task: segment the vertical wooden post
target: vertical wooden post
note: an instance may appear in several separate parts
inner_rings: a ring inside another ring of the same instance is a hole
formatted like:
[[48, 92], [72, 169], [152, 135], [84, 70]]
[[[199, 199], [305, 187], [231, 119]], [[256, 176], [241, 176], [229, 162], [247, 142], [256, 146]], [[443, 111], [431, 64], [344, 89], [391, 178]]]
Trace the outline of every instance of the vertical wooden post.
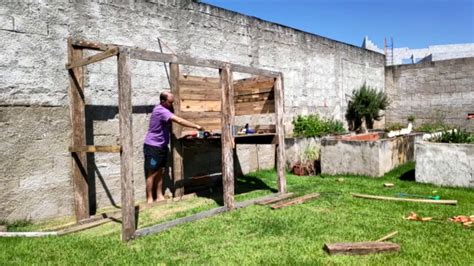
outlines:
[[[175, 197], [181, 197], [184, 195], [183, 174], [183, 164], [182, 145], [179, 139], [182, 133], [182, 126], [176, 123], [172, 124], [172, 135], [171, 148], [173, 172], [174, 194]], [[173, 106], [175, 115], [180, 116], [181, 112], [180, 104], [181, 104], [180, 98], [179, 81], [179, 64], [174, 63], [170, 63], [170, 81], [171, 91], [174, 96], [174, 102]]]
[[133, 238], [135, 231], [135, 218], [134, 195], [133, 165], [132, 118], [131, 82], [130, 61], [130, 57], [129, 48], [120, 48], [118, 56], [118, 78], [119, 100], [118, 98], [120, 142], [122, 148], [121, 157], [121, 197], [122, 219], [122, 240], [127, 241]]
[[[69, 104], [70, 118], [72, 129], [72, 134], [71, 147], [86, 146], [85, 131], [85, 110], [84, 87], [84, 67], [78, 67], [68, 70], [70, 83], [69, 90]], [[74, 199], [76, 220], [79, 221], [89, 217], [89, 200], [88, 193], [86, 152], [76, 152], [72, 154], [72, 176], [74, 191]], [[68, 62], [70, 63], [79, 60], [83, 57], [83, 50], [75, 48], [71, 45], [72, 40], [68, 37]]]
[[220, 71], [221, 102], [221, 114], [222, 112], [221, 120], [222, 130], [221, 134], [222, 164], [223, 192], [224, 204], [230, 210], [234, 209], [235, 205], [234, 198], [234, 174], [233, 151], [233, 146], [232, 126], [234, 123], [234, 98], [233, 79], [230, 65], [225, 63]]
[[283, 116], [284, 116], [284, 109], [283, 78], [281, 74], [275, 80], [274, 86], [275, 94], [275, 104], [276, 132], [278, 140], [278, 144], [276, 145], [277, 153], [276, 151], [277, 159], [277, 163], [278, 187], [280, 193], [285, 193], [286, 191], [285, 164], [285, 144]]

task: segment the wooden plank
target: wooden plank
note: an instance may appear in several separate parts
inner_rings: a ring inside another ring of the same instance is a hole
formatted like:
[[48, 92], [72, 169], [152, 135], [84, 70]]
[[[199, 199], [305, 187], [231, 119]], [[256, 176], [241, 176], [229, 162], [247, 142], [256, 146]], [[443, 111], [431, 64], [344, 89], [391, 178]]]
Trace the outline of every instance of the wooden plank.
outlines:
[[41, 237], [56, 236], [58, 235], [57, 232], [0, 232], [0, 237]]
[[334, 255], [342, 254], [355, 255], [361, 255], [373, 253], [390, 252], [395, 252], [400, 251], [400, 246], [397, 244], [389, 242], [357, 242], [353, 243], [341, 243], [325, 244], [324, 248], [329, 254]]
[[253, 79], [237, 81], [234, 83], [236, 94], [237, 95], [241, 94], [242, 93], [250, 92], [256, 90], [272, 89], [274, 86], [274, 78], [266, 78], [264, 79]]
[[81, 152], [94, 153], [98, 152], [113, 153], [117, 153], [121, 152], [121, 146], [117, 145], [109, 145], [105, 146], [97, 145], [88, 145], [86, 146], [81, 146], [69, 147], [69, 152]]
[[279, 75], [275, 80], [275, 86], [274, 84], [275, 92], [275, 109], [276, 131], [277, 137], [278, 139], [276, 147], [276, 164], [278, 180], [278, 188], [280, 193], [286, 192], [285, 163], [286, 165], [285, 144], [285, 131], [283, 119], [284, 119], [284, 91], [283, 76]]
[[225, 206], [231, 210], [235, 207], [234, 198], [234, 172], [233, 147], [232, 126], [234, 123], [233, 80], [231, 67], [228, 63], [220, 71], [221, 96], [222, 112], [221, 144], [222, 154], [222, 167], [224, 202]]
[[110, 44], [106, 44], [90, 40], [78, 39], [71, 39], [71, 44], [76, 48], [95, 50], [97, 50], [104, 51], [116, 46], [117, 45]]
[[410, 202], [426, 203], [435, 204], [456, 205], [457, 205], [457, 200], [440, 200], [420, 199], [403, 198], [391, 197], [383, 196], [369, 195], [363, 194], [351, 193], [352, 196], [358, 198], [372, 199], [379, 200], [399, 201]]
[[285, 194], [280, 194], [276, 197], [260, 201], [256, 202], [257, 205], [266, 205], [278, 202], [279, 201], [292, 197], [295, 194], [293, 193], [283, 193]]
[[207, 84], [211, 84], [211, 86], [219, 88], [220, 80], [217, 76], [216, 78], [212, 77], [195, 76], [189, 75], [180, 75], [179, 79], [180, 85], [186, 85]]
[[118, 58], [118, 82], [119, 98], [118, 102], [119, 112], [119, 120], [120, 144], [122, 148], [121, 157], [121, 191], [122, 225], [122, 241], [128, 241], [132, 239], [135, 233], [135, 218], [134, 195], [133, 162], [133, 143], [132, 110], [132, 102], [130, 62], [129, 48], [121, 48]]
[[181, 94], [181, 99], [186, 100], [201, 100], [220, 101], [220, 91], [215, 93], [210, 93], [207, 91], [194, 91], [192, 92], [186, 91], [182, 93]]
[[247, 102], [239, 103], [235, 103], [235, 115], [249, 115], [260, 114], [275, 113], [275, 101], [273, 100], [265, 100], [267, 101]]
[[274, 204], [270, 206], [273, 209], [277, 209], [293, 205], [302, 203], [319, 197], [321, 195], [318, 193], [313, 193], [306, 195], [288, 200]]
[[217, 118], [221, 119], [221, 112], [188, 112], [181, 110], [180, 115], [181, 117], [193, 120], [195, 119], [204, 118]]
[[[182, 144], [179, 140], [182, 134], [183, 128], [182, 126], [174, 122], [172, 126], [171, 153], [172, 151], [173, 181], [174, 193], [174, 197], [182, 197], [184, 194], [184, 187], [182, 184], [184, 170], [183, 169], [183, 148]], [[182, 115], [181, 95], [179, 65], [175, 63], [170, 63], [170, 81], [171, 91], [174, 96], [174, 101], [173, 106], [175, 115], [180, 116]]]
[[118, 54], [118, 49], [119, 48], [115, 47], [109, 49], [104, 52], [88, 57], [79, 59], [80, 60], [75, 60], [66, 64], [66, 69], [70, 69], [83, 66], [100, 61]]
[[220, 112], [221, 110], [221, 101], [211, 101], [193, 100], [189, 100], [181, 99], [180, 101], [181, 109], [182, 111], [191, 112]]
[[[225, 64], [229, 64], [223, 61], [195, 58], [187, 56], [177, 56], [172, 54], [168, 54], [141, 49], [132, 47], [128, 47], [130, 50], [131, 58], [140, 60], [173, 63], [201, 67], [206, 67], [220, 69]], [[235, 64], [230, 64], [234, 71], [237, 72], [260, 76], [275, 77], [279, 76], [281, 73], [279, 72], [261, 69]], [[114, 44], [105, 44], [89, 40], [84, 40], [74, 39], [73, 43], [75, 47], [96, 50], [106, 50], [112, 47], [127, 47], [122, 45]]]
[[[69, 78], [70, 84], [68, 93], [69, 95], [69, 104], [70, 118], [72, 129], [72, 133], [71, 146], [82, 146], [86, 145], [85, 132], [85, 110], [84, 87], [84, 67], [79, 67], [74, 69], [69, 70]], [[86, 153], [82, 152], [72, 154], [72, 176], [74, 192], [74, 197], [75, 215], [77, 221], [88, 218], [90, 214], [89, 209], [89, 203], [87, 175], [87, 168]], [[68, 62], [76, 61], [81, 59], [83, 55], [83, 50], [72, 47], [72, 39], [68, 37]]]
[[[179, 218], [175, 220], [159, 224], [145, 228], [137, 230], [136, 233], [136, 237], [139, 237], [159, 233], [163, 231], [167, 230], [178, 225], [199, 220], [210, 217], [225, 212], [229, 210], [226, 206], [224, 206], [201, 212], [187, 217]], [[280, 194], [271, 194], [271, 195], [236, 203], [235, 205], [235, 209], [244, 208], [252, 205], [259, 201], [266, 200], [277, 196]]]
[[238, 96], [235, 97], [234, 100], [235, 103], [254, 102], [272, 100], [274, 100], [274, 93], [272, 92], [265, 92], [267, 93], [249, 94]]
[[178, 63], [178, 61], [177, 56], [172, 54], [168, 54], [140, 49], [131, 49], [131, 58], [134, 59], [146, 61], [152, 61], [168, 63]]

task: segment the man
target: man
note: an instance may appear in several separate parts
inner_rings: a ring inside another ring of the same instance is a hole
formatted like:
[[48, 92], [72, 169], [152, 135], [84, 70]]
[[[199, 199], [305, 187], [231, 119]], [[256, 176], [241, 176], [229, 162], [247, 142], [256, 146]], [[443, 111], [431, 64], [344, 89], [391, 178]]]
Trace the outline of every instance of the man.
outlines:
[[198, 130], [203, 130], [202, 127], [173, 114], [173, 105], [174, 97], [172, 93], [164, 91], [160, 95], [160, 104], [155, 106], [151, 115], [148, 132], [147, 132], [144, 143], [145, 170], [146, 180], [146, 191], [147, 203], [153, 203], [153, 191], [155, 191], [157, 196], [156, 201], [164, 200], [162, 189], [163, 177], [165, 173], [165, 168], [167, 163], [168, 151], [168, 147], [170, 136], [171, 121], [175, 122], [183, 126], [194, 128]]

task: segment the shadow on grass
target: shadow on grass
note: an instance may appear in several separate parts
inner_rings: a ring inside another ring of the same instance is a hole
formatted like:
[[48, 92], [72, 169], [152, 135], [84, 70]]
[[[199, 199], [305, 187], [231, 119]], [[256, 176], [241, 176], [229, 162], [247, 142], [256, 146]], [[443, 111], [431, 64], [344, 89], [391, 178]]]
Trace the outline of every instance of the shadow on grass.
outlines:
[[410, 169], [412, 170], [409, 170], [400, 175], [399, 179], [403, 181], [415, 181], [415, 169]]

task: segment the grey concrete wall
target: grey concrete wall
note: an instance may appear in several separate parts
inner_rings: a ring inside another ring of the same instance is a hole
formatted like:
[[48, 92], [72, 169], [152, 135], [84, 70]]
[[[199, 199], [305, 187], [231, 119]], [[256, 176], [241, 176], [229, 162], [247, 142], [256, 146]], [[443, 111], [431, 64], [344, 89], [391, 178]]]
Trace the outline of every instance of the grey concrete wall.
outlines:
[[474, 188], [474, 144], [452, 144], [444, 143], [416, 142], [416, 161], [415, 178], [417, 182], [428, 183], [442, 186], [465, 187]]
[[433, 62], [427, 62], [411, 65], [392, 66], [386, 68], [386, 91], [392, 101], [392, 103], [386, 113], [386, 123], [407, 123], [407, 117], [411, 115], [415, 116], [417, 125], [429, 122], [443, 121], [448, 124], [459, 126], [474, 132], [474, 120], [466, 120], [467, 114], [474, 112], [474, 58], [465, 58], [463, 59], [457, 59]]
[[414, 160], [414, 146], [416, 141], [421, 140], [422, 134], [412, 134], [397, 137], [372, 141], [342, 140], [332, 137], [322, 139], [321, 144], [321, 170], [323, 174], [336, 175], [350, 174], [353, 175], [361, 175], [373, 177], [380, 177], [401, 164]]
[[[285, 83], [285, 122], [287, 134], [291, 132], [291, 120], [295, 115], [316, 112], [328, 117], [343, 119], [348, 95], [352, 90], [365, 83], [384, 90], [384, 59], [383, 55], [329, 39], [204, 4], [182, 0], [127, 1], [57, 1], [5, 1], [0, 7], [0, 47], [2, 51], [0, 63], [0, 107], [5, 116], [1, 123], [3, 134], [1, 157], [0, 182], [9, 185], [0, 187], [0, 194], [8, 200], [0, 201], [0, 219], [17, 219], [30, 217], [37, 219], [70, 214], [73, 207], [67, 199], [71, 190], [69, 173], [70, 159], [67, 153], [70, 131], [67, 106], [68, 77], [64, 67], [67, 59], [66, 40], [67, 36], [121, 44], [159, 51], [156, 37], [160, 36], [176, 53], [204, 58], [220, 60], [283, 72]], [[97, 106], [89, 108], [92, 122], [88, 123], [88, 144], [107, 145], [116, 143], [118, 128], [116, 112], [117, 94], [116, 60], [110, 58], [87, 67], [85, 95], [87, 104]], [[136, 161], [134, 165], [136, 198], [143, 199], [144, 193], [141, 146], [148, 123], [150, 108], [158, 102], [159, 92], [169, 87], [163, 64], [148, 62], [132, 61], [133, 103], [136, 107], [133, 124]], [[90, 163], [98, 168], [90, 181], [95, 183], [97, 195], [93, 203], [97, 208], [120, 201], [118, 155], [97, 154]], [[192, 67], [182, 67], [182, 74], [216, 76], [218, 71]], [[253, 169], [248, 165], [255, 163], [246, 156], [254, 152], [245, 151], [239, 157], [244, 169]], [[23, 145], [34, 145], [38, 145], [28, 151], [28, 159], [17, 160]], [[34, 126], [43, 120], [44, 134], [40, 135]], [[41, 200], [46, 196], [55, 203], [48, 205]], [[50, 180], [50, 187], [41, 185], [46, 177]], [[259, 153], [267, 153], [266, 148], [259, 148]], [[235, 78], [245, 77], [236, 73]], [[24, 180], [34, 180], [33, 184]]]

